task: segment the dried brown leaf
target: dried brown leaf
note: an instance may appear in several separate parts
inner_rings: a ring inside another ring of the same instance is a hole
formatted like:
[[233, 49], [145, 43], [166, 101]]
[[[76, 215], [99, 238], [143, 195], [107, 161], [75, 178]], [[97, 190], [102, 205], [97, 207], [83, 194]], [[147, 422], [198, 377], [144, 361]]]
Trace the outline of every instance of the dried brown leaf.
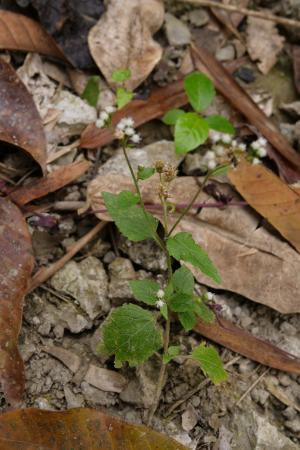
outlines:
[[97, 450], [143, 450], [147, 449], [152, 450], [188, 450], [185, 446], [168, 437], [142, 425], [132, 425], [99, 411], [85, 408], [79, 408], [61, 412], [45, 411], [31, 408], [19, 410], [0, 415], [0, 446], [6, 450], [16, 450], [57, 449], [72, 450], [76, 449]]
[[258, 67], [263, 74], [267, 74], [274, 65], [276, 64], [278, 55], [283, 48], [284, 40], [283, 36], [279, 35], [278, 31], [274, 22], [249, 16], [248, 18], [247, 35], [247, 48], [250, 56], [253, 61], [258, 61]]
[[8, 403], [15, 407], [21, 404], [24, 387], [24, 365], [18, 349], [18, 338], [22, 320], [23, 298], [26, 291], [33, 267], [34, 261], [32, 254], [31, 240], [27, 225], [19, 209], [12, 203], [8, 200], [0, 197], [0, 253], [1, 257], [0, 274], [0, 353], [1, 357], [0, 372], [0, 385]]
[[42, 122], [38, 112], [31, 96], [24, 85], [21, 81], [12, 67], [0, 58], [0, 103], [1, 107], [0, 112], [0, 140], [19, 147], [35, 160], [41, 167], [44, 172], [46, 163], [46, 142]]
[[90, 51], [97, 65], [109, 83], [113, 85], [112, 75], [115, 70], [124, 69], [130, 69], [132, 74], [131, 79], [125, 82], [126, 88], [133, 90], [144, 81], [161, 58], [162, 50], [159, 44], [152, 39], [152, 35], [161, 27], [164, 17], [164, 8], [162, 0], [121, 0], [111, 0], [105, 13], [94, 27], [89, 32], [88, 40]]
[[57, 58], [66, 61], [66, 59], [63, 53], [57, 45], [52, 37], [46, 33], [39, 23], [23, 15], [1, 10], [0, 13], [0, 49], [7, 50], [14, 50], [28, 52], [34, 52]]
[[81, 161], [68, 165], [64, 166], [54, 171], [42, 178], [32, 181], [31, 183], [21, 187], [14, 191], [9, 195], [10, 199], [19, 205], [24, 205], [34, 200], [42, 197], [61, 188], [74, 181], [78, 178], [90, 168], [91, 164], [89, 161]]
[[[251, 98], [238, 84], [235, 80], [219, 62], [211, 54], [201, 47], [192, 45], [192, 54], [197, 70], [203, 71], [209, 75], [214, 83], [218, 91], [261, 132], [277, 151], [293, 165], [296, 169], [300, 169], [300, 156], [290, 145], [286, 139], [277, 129], [273, 123], [258, 107]], [[299, 172], [299, 180], [300, 178], [300, 171]]]
[[[229, 207], [225, 209], [211, 208], [203, 208], [197, 216], [190, 215], [182, 221], [177, 231], [191, 232], [194, 238], [207, 252], [221, 274], [222, 284], [218, 286], [200, 272], [194, 269], [194, 273], [198, 281], [212, 287], [231, 291], [242, 295], [256, 302], [263, 304], [283, 313], [293, 313], [300, 312], [300, 280], [298, 274], [300, 270], [300, 255], [286, 243], [266, 229], [259, 226], [259, 217], [247, 207]], [[101, 220], [111, 220], [109, 216], [105, 211], [105, 206], [102, 199], [102, 191], [115, 192], [132, 189], [132, 183], [130, 178], [117, 174], [108, 174], [94, 179], [87, 188], [88, 200], [96, 214]], [[189, 177], [180, 177], [175, 180], [170, 191], [170, 200], [176, 204], [187, 204], [195, 193], [198, 187], [196, 179]], [[141, 184], [143, 196], [145, 203], [159, 205], [159, 200], [156, 193], [157, 178], [153, 177]], [[197, 201], [203, 202], [209, 199], [206, 194], [202, 194]], [[234, 193], [228, 185], [225, 193], [234, 198]], [[149, 209], [160, 219], [160, 209]], [[219, 189], [224, 190], [223, 184]]]
[[224, 346], [250, 359], [273, 368], [297, 374], [300, 374], [300, 359], [284, 351], [267, 341], [255, 337], [248, 332], [236, 326], [235, 325], [219, 316], [217, 320], [212, 324], [205, 323], [199, 320], [194, 330], [207, 338]]
[[252, 165], [243, 160], [237, 167], [228, 173], [229, 178], [236, 188], [249, 204], [272, 224], [300, 253], [300, 198], [298, 194], [283, 182], [272, 172], [262, 165]]

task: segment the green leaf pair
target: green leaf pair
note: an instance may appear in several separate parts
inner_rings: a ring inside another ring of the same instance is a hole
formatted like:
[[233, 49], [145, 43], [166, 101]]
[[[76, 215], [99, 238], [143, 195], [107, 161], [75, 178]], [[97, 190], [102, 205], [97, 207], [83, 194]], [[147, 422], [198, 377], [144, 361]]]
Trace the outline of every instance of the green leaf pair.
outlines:
[[203, 73], [195, 72], [186, 77], [184, 81], [184, 87], [189, 101], [195, 112], [186, 112], [180, 109], [174, 109], [166, 113], [163, 117], [163, 122], [168, 125], [175, 125], [175, 145], [177, 154], [184, 154], [195, 149], [206, 141], [208, 137], [210, 129], [229, 134], [234, 134], [234, 127], [224, 116], [214, 115], [204, 118], [199, 115], [211, 104], [215, 97], [215, 89], [213, 84], [209, 78]]

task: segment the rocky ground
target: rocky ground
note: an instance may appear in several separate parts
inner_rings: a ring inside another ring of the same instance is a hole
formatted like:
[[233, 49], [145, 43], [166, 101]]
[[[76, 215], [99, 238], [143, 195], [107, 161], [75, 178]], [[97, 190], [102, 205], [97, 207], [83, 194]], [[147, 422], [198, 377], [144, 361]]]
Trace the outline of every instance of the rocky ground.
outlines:
[[[115, 228], [110, 224], [98, 238], [89, 244], [46, 283], [27, 296], [25, 301], [23, 326], [20, 339], [21, 352], [26, 364], [26, 406], [57, 410], [85, 406], [102, 408], [131, 422], [143, 423], [153, 400], [159, 368], [158, 356], [136, 369], [125, 368], [115, 371], [112, 359], [99, 355], [102, 322], [112, 308], [128, 300], [133, 301], [128, 281], [137, 278], [153, 277], [163, 279], [167, 263], [159, 249], [149, 242], [133, 244], [120, 237]], [[261, 366], [224, 348], [219, 348], [224, 363], [228, 365], [229, 381], [220, 387], [214, 386], [207, 382], [196, 364], [180, 356], [170, 363], [168, 378], [153, 425], [155, 429], [165, 432], [191, 449], [231, 450], [295, 450], [300, 448], [300, 376], [291, 375]], [[207, 44], [220, 61], [228, 62], [245, 53], [243, 46], [234, 36], [221, 45], [218, 31], [204, 29], [210, 19], [205, 9], [169, 0], [164, 30], [158, 33], [158, 40], [164, 45], [164, 55], [148, 85], [164, 85], [175, 79], [187, 47], [193, 37]], [[214, 301], [222, 307], [222, 314], [240, 326], [300, 357], [300, 315], [282, 315], [234, 294], [218, 291]], [[294, 144], [299, 139], [297, 123], [300, 116], [300, 110], [283, 105], [296, 99], [292, 84], [290, 69], [284, 54], [274, 69], [266, 76], [261, 75], [251, 62], [238, 71], [237, 78], [263, 108], [279, 120], [282, 130]], [[92, 214], [86, 213], [79, 217], [73, 211], [61, 213], [57, 210], [58, 226], [49, 230], [31, 223], [32, 234], [37, 266], [46, 266], [63, 255], [70, 245], [85, 233], [97, 221]], [[115, 170], [124, 173], [126, 169], [122, 160], [116, 156], [116, 145], [110, 145], [97, 155], [87, 152], [88, 157], [96, 163], [93, 169], [71, 186], [63, 189], [50, 198], [56, 202], [85, 202], [87, 184], [95, 174]], [[144, 146], [155, 143], [146, 153], [156, 152], [173, 153], [170, 130], [157, 120], [140, 127]], [[55, 82], [46, 74], [36, 75], [23, 65], [23, 79], [31, 89], [41, 110]], [[183, 355], [198, 345], [201, 338], [196, 334], [183, 332], [177, 323], [172, 322], [171, 344], [180, 345]], [[279, 2], [260, 1], [256, 3], [282, 14], [293, 14], [300, 18], [299, 3], [291, 0]], [[76, 132], [71, 121], [64, 128], [49, 130], [50, 146], [62, 141], [68, 146]], [[199, 171], [202, 155], [197, 151], [180, 162], [180, 174], [193, 175]], [[58, 160], [57, 165], [73, 161], [79, 154], [75, 145], [74, 150]], [[84, 111], [85, 125], [96, 118], [88, 108]], [[288, 33], [284, 30], [289, 43], [296, 39], [295, 32]], [[104, 92], [101, 101], [105, 104], [110, 98], [110, 91]], [[197, 285], [197, 289], [203, 290], [203, 286]]]

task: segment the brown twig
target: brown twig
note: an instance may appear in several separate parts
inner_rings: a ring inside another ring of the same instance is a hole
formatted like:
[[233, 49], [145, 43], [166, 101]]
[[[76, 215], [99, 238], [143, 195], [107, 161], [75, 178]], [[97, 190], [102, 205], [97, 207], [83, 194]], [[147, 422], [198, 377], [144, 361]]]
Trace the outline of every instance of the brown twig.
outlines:
[[46, 268], [41, 268], [33, 277], [30, 285], [27, 291], [27, 293], [31, 292], [39, 286], [46, 281], [65, 265], [72, 257], [88, 243], [106, 226], [107, 222], [101, 221], [93, 228], [75, 243], [71, 246], [68, 252], [61, 258], [50, 266]]
[[300, 21], [283, 17], [268, 13], [269, 12], [256, 11], [245, 8], [241, 8], [241, 7], [217, 2], [212, 0], [180, 0], [185, 3], [189, 3], [216, 8], [222, 9], [231, 12], [239, 13], [243, 15], [250, 16], [258, 18], [275, 22], [284, 25], [293, 27], [300, 28]]

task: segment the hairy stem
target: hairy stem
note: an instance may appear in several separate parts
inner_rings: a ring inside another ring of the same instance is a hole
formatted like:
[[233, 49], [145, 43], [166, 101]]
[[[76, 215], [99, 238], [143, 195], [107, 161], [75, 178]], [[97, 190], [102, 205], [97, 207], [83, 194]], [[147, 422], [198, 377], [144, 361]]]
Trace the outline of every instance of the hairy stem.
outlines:
[[205, 177], [203, 182], [189, 203], [184, 209], [174, 224], [171, 228], [167, 236], [168, 238], [176, 228], [181, 221], [184, 217], [190, 210], [193, 206], [193, 205], [202, 191], [204, 187], [210, 176], [209, 172]]
[[[157, 409], [159, 402], [162, 390], [164, 386], [167, 364], [162, 361], [162, 363], [159, 374], [158, 378], [157, 387], [153, 404], [149, 412], [148, 420], [146, 425], [150, 426], [154, 415]], [[170, 334], [170, 311], [168, 311], [168, 318], [166, 322], [165, 332], [164, 335], [164, 355], [166, 354], [169, 346]]]
[[[130, 171], [136, 191], [139, 196], [139, 201], [142, 209], [144, 213], [146, 219], [149, 224], [151, 230], [151, 226], [149, 222], [145, 205], [142, 197], [137, 178], [136, 177], [129, 158], [127, 152], [125, 143], [123, 143], [122, 150], [123, 148], [123, 153]], [[154, 232], [153, 230], [152, 236], [156, 243], [165, 251], [165, 247], [164, 243], [155, 230]]]

